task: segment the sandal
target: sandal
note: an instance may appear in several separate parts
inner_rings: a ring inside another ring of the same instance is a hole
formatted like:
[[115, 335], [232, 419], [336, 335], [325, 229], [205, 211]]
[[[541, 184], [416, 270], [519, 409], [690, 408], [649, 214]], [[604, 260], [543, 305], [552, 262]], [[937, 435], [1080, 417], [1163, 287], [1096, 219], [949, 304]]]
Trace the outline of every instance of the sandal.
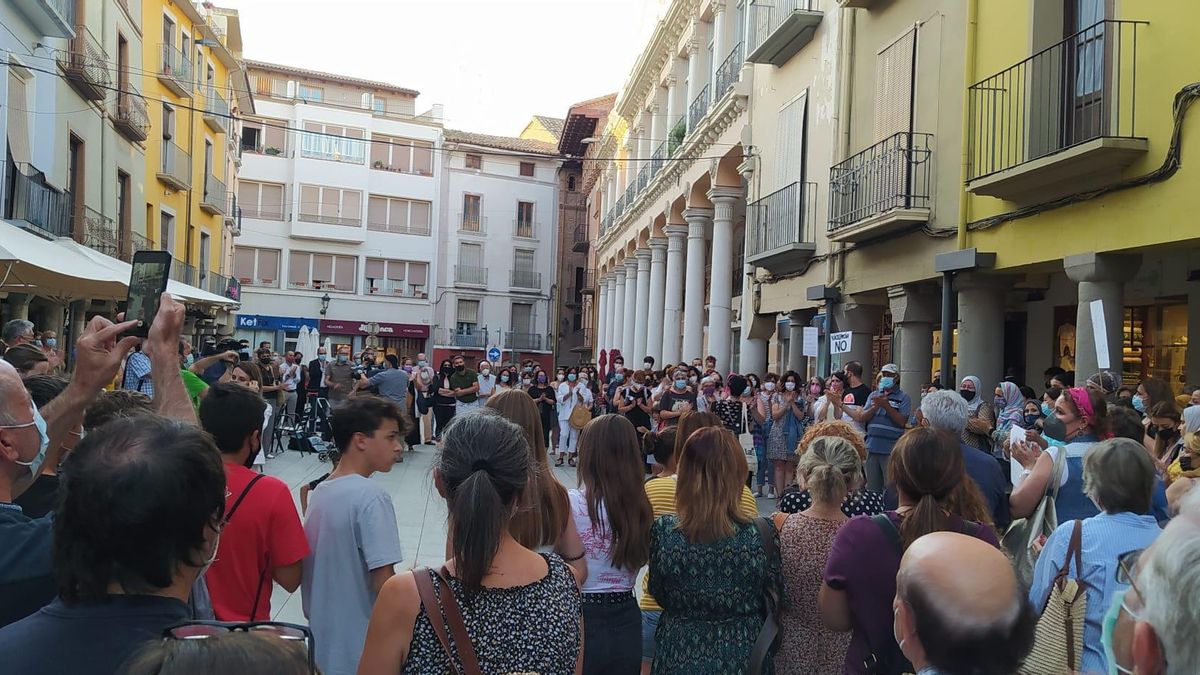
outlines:
[[571, 467], [575, 467], [576, 465], [576, 460], [575, 456], [571, 456], [568, 460], [567, 464]]
[[556, 467], [562, 467], [564, 462], [564, 458], [562, 455], [558, 455], [556, 459], [555, 464]]

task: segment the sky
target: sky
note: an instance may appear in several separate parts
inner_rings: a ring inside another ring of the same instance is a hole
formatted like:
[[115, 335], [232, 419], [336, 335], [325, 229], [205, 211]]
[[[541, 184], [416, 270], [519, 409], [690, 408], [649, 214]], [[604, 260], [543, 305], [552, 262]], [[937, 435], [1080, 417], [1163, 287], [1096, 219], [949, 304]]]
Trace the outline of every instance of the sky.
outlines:
[[619, 91], [668, 2], [660, 0], [219, 0], [214, 5], [239, 9], [245, 58], [388, 82], [419, 91], [418, 113], [442, 103], [447, 128], [515, 137], [534, 114], [563, 118], [572, 103]]

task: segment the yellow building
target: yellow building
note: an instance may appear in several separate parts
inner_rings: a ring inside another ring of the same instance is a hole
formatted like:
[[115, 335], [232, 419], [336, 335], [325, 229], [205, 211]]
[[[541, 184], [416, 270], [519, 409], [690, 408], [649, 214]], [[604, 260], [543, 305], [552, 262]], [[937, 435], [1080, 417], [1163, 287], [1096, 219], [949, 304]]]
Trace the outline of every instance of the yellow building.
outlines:
[[146, 152], [146, 231], [155, 247], [173, 253], [172, 278], [219, 295], [227, 295], [230, 271], [226, 266], [227, 240], [238, 226], [232, 198], [237, 164], [237, 122], [235, 113], [251, 106], [243, 68], [239, 62], [241, 39], [235, 13], [198, 7], [186, 1], [146, 0], [142, 6], [143, 32], [146, 37], [143, 53], [143, 90], [149, 104], [150, 129]]

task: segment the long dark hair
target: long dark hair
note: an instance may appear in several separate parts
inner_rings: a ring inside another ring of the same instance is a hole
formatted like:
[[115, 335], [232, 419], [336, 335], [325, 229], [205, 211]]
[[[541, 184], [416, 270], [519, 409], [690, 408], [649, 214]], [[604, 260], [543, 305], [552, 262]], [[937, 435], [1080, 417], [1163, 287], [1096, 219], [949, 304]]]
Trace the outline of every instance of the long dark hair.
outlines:
[[649, 537], [653, 513], [643, 485], [643, 464], [634, 427], [623, 415], [607, 414], [591, 420], [581, 431], [578, 441], [580, 461], [578, 471], [579, 481], [586, 489], [588, 512], [593, 527], [605, 533], [605, 524], [600, 516], [601, 506], [606, 510], [608, 523], [612, 533], [612, 559], [614, 567], [635, 571], [647, 562], [649, 554]]
[[527, 485], [530, 460], [528, 444], [523, 430], [492, 410], [485, 408], [454, 417], [442, 438], [442, 447], [436, 462], [437, 471], [444, 486], [449, 512], [451, 545], [458, 577], [468, 591], [478, 590], [512, 518], [513, 511], [519, 502]]
[[902, 546], [905, 550], [917, 538], [929, 533], [946, 529], [946, 516], [943, 509], [950, 509], [949, 500], [958, 485], [964, 482], [965, 474], [964, 461], [957, 437], [946, 431], [929, 427], [917, 427], [906, 432], [896, 443], [889, 462], [889, 481], [895, 485], [899, 493], [915, 503], [913, 509], [904, 519], [899, 529]]
[[518, 542], [529, 548], [554, 545], [566, 526], [570, 513], [568, 493], [548, 465], [541, 418], [536, 405], [527, 393], [516, 390], [510, 390], [491, 395], [485, 405], [522, 429], [530, 449], [529, 486], [524, 495], [521, 507], [510, 523], [509, 531]]

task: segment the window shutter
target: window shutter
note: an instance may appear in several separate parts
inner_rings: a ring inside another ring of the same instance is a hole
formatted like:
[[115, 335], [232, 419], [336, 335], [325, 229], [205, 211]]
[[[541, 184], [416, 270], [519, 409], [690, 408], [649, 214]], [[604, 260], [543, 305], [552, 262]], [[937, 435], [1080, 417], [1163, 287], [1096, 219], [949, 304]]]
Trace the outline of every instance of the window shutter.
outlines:
[[366, 267], [365, 278], [373, 280], [378, 280], [384, 278], [385, 274], [385, 260], [369, 258], [366, 261]]
[[402, 261], [388, 261], [387, 268], [386, 278], [395, 281], [403, 281], [405, 277], [405, 267], [406, 263]]
[[807, 90], [802, 95], [791, 102], [779, 112], [777, 138], [781, 140], [776, 147], [776, 169], [777, 179], [776, 190], [803, 179], [803, 160], [805, 125], [805, 117], [807, 102]]
[[10, 66], [8, 81], [9, 86], [7, 103], [9, 107], [7, 113], [9, 150], [15, 163], [31, 163], [30, 132], [28, 123], [30, 106], [28, 105], [26, 81], [17, 75]]
[[258, 281], [264, 284], [274, 286], [278, 286], [280, 266], [280, 251], [269, 249], [258, 249], [257, 272]]
[[342, 191], [336, 188], [320, 187], [319, 210], [319, 214], [322, 218], [322, 222], [335, 223], [339, 221], [335, 220], [341, 216], [341, 203]]
[[409, 263], [408, 275], [410, 285], [421, 286], [426, 285], [428, 268], [426, 263]]
[[876, 141], [880, 141], [898, 133], [911, 131], [912, 96], [913, 92], [913, 61], [917, 30], [915, 26], [895, 41], [878, 52], [877, 63], [874, 128]]
[[276, 120], [272, 120], [263, 124], [264, 130], [265, 147], [277, 148], [281, 151], [285, 149], [286, 145], [286, 133], [287, 122]]
[[482, 248], [477, 244], [468, 244], [464, 243], [460, 245], [460, 264], [467, 266], [480, 267], [482, 262]]
[[368, 200], [368, 226], [372, 229], [388, 230], [388, 206], [389, 200], [383, 197], [371, 195]]
[[362, 212], [361, 205], [362, 193], [354, 190], [344, 190], [342, 194], [342, 208], [341, 217], [353, 222], [347, 223], [356, 226], [361, 225], [362, 219]]
[[477, 323], [479, 302], [474, 300], [463, 300], [459, 299], [457, 303], [457, 322], [473, 324]]
[[259, 212], [265, 217], [279, 220], [283, 220], [285, 215], [285, 206], [284, 185], [260, 184], [260, 201], [256, 202], [249, 202], [259, 204]]
[[409, 226], [414, 234], [428, 234], [430, 231], [430, 218], [431, 206], [429, 202], [423, 202], [415, 201], [410, 203], [411, 209], [409, 222]]
[[289, 256], [289, 284], [303, 286], [307, 286], [310, 278], [310, 262], [311, 258], [310, 254], [297, 252], [291, 252]]
[[319, 281], [327, 283], [333, 281], [333, 256], [320, 254], [312, 254], [312, 279], [314, 283]]
[[259, 204], [260, 184], [255, 182], [241, 180], [238, 185], [238, 202], [246, 209], [251, 211], [251, 217], [257, 217], [257, 212], [256, 208]]
[[426, 143], [414, 142], [413, 157], [413, 171], [421, 174], [428, 175], [432, 175], [432, 145]]
[[303, 185], [301, 188], [301, 196], [300, 213], [309, 216], [315, 216], [321, 214], [321, 190], [318, 186]]
[[355, 289], [357, 258], [352, 256], [336, 256], [336, 263], [334, 271], [334, 280], [336, 289], [340, 291], [353, 292]]
[[521, 334], [527, 334], [531, 332], [532, 307], [528, 304], [522, 303], [513, 303], [511, 307], [511, 328], [513, 332]]
[[236, 247], [233, 256], [234, 277], [243, 283], [251, 283], [255, 282], [254, 275], [255, 250], [247, 248]]

